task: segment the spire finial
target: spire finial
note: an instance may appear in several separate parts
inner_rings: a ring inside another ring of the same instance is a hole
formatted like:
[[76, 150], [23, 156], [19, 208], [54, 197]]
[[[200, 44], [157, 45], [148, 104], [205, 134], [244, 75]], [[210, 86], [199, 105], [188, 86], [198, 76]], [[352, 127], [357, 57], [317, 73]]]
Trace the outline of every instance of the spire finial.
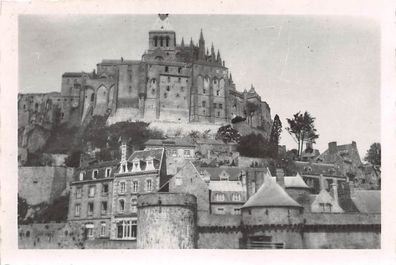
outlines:
[[204, 41], [203, 32], [201, 27], [200, 34], [200, 39], [198, 40], [203, 41]]
[[181, 44], [181, 46], [183, 49], [185, 44], [184, 43], [184, 38], [182, 37]]

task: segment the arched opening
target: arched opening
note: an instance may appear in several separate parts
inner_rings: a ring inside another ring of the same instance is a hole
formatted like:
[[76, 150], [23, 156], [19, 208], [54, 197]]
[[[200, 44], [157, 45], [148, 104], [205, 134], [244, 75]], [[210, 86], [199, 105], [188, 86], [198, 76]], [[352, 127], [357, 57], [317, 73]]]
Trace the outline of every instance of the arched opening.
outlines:
[[170, 39], [168, 35], [166, 38], [166, 47], [169, 47], [169, 41]]
[[93, 92], [91, 95], [91, 100], [90, 98], [91, 102], [92, 103], [93, 103], [95, 98], [95, 94]]
[[161, 35], [160, 40], [160, 46], [163, 47], [163, 37]]
[[158, 43], [158, 38], [156, 35], [154, 38], [154, 46], [157, 47]]

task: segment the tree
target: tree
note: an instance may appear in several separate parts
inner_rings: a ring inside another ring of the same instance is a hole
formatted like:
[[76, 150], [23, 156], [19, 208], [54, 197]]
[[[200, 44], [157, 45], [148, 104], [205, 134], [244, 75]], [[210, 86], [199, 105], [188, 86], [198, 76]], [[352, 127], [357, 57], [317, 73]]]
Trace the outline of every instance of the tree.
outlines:
[[274, 159], [275, 158], [278, 156], [278, 149], [280, 137], [280, 135], [282, 131], [282, 124], [280, 120], [278, 115], [276, 114], [274, 118], [274, 123], [273, 121], [270, 137], [270, 149], [271, 155]]
[[240, 139], [240, 135], [238, 131], [231, 127], [231, 125], [226, 125], [221, 127], [220, 127], [217, 132], [215, 139], [218, 140], [218, 139], [223, 141], [223, 142], [227, 144], [227, 143], [234, 142], [238, 143]]
[[254, 133], [244, 136], [241, 137], [237, 149], [241, 156], [253, 157], [266, 158], [270, 157], [271, 152], [270, 149], [270, 145], [268, 141], [260, 134], [257, 134]]
[[373, 165], [380, 166], [381, 164], [381, 144], [379, 143], [373, 143], [370, 147], [364, 159], [366, 161], [372, 164]]
[[21, 197], [18, 194], [18, 222], [19, 224], [23, 223], [24, 220], [28, 210], [29, 206], [26, 200]]
[[65, 165], [68, 167], [79, 167], [80, 165], [80, 157], [82, 153], [81, 150], [73, 150], [68, 156], [65, 160]]
[[249, 117], [248, 122], [249, 125], [249, 119], [250, 121], [250, 125], [252, 125], [252, 118], [254, 114], [258, 109], [259, 107], [255, 103], [251, 102], [248, 101], [246, 105], [246, 115]]
[[299, 158], [303, 150], [304, 143], [308, 141], [315, 144], [315, 141], [319, 136], [316, 129], [314, 125], [315, 118], [310, 115], [306, 110], [303, 115], [301, 112], [294, 114], [292, 119], [286, 119], [289, 125], [286, 129], [296, 142], [298, 144], [297, 153]]

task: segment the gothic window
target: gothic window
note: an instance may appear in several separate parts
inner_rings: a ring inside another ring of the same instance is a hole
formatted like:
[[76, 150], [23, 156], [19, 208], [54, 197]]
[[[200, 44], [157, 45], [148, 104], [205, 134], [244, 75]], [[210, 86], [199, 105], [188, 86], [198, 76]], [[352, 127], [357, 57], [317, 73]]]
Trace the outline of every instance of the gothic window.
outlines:
[[167, 66], [165, 66], [165, 72], [168, 72], [169, 71], [169, 67]]
[[93, 92], [91, 95], [91, 102], [93, 103], [95, 98], [95, 94]]
[[163, 37], [161, 35], [160, 40], [160, 46], [163, 47]]
[[169, 47], [169, 41], [170, 39], [168, 35], [166, 38], [166, 47]]

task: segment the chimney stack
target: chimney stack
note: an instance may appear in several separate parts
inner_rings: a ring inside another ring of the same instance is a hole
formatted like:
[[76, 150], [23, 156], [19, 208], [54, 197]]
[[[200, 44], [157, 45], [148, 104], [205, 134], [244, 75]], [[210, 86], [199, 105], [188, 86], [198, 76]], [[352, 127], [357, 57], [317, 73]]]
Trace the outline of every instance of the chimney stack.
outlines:
[[331, 192], [334, 199], [337, 204], [339, 204], [338, 189], [337, 180], [334, 179], [332, 184], [331, 185]]
[[330, 154], [335, 154], [337, 151], [337, 142], [329, 142], [328, 145], [328, 149]]
[[283, 169], [279, 168], [277, 168], [276, 171], [276, 182], [283, 188], [285, 188], [284, 176], [284, 172]]
[[319, 191], [321, 191], [325, 189], [325, 180], [322, 174], [319, 176]]

